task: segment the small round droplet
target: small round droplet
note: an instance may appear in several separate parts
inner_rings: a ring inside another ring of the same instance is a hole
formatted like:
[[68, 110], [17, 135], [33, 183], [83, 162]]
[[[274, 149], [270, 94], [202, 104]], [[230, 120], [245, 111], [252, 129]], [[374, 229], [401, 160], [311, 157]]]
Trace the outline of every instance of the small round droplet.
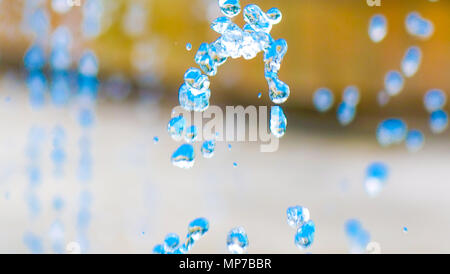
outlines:
[[290, 226], [294, 228], [298, 228], [310, 220], [310, 214], [308, 208], [297, 205], [298, 206], [293, 206], [288, 208], [286, 212], [287, 212], [287, 221]]
[[442, 90], [438, 89], [434, 89], [427, 91], [427, 92], [424, 97], [424, 105], [428, 112], [431, 112], [444, 108], [445, 105], [447, 100], [447, 96], [446, 95]]
[[198, 135], [198, 130], [197, 126], [193, 125], [186, 129], [185, 138], [186, 142], [190, 143], [194, 143], [197, 139]]
[[239, 14], [241, 10], [240, 3], [240, 1], [238, 0], [218, 0], [219, 6], [223, 14], [228, 17], [233, 17]]
[[414, 129], [409, 131], [405, 141], [407, 149], [411, 152], [416, 152], [420, 150], [423, 147], [425, 138], [423, 134], [420, 130], [419, 130]]
[[385, 90], [390, 96], [394, 96], [398, 94], [403, 90], [404, 84], [404, 79], [402, 75], [397, 71], [391, 71], [386, 74], [385, 79]]
[[356, 114], [356, 110], [355, 106], [349, 105], [345, 102], [341, 102], [338, 107], [337, 110], [337, 116], [338, 120], [341, 125], [345, 126], [351, 123], [354, 119]]
[[238, 166], [237, 162], [233, 162], [233, 167], [237, 168], [236, 167]]
[[364, 187], [369, 196], [373, 197], [379, 194], [384, 187], [388, 178], [389, 172], [388, 168], [384, 163], [378, 162], [376, 162], [371, 164], [367, 167], [365, 180], [364, 181]]
[[227, 236], [227, 246], [230, 253], [235, 254], [245, 254], [249, 244], [248, 237], [243, 227], [238, 227], [231, 230], [230, 230]]
[[295, 235], [295, 242], [296, 246], [300, 249], [304, 249], [309, 248], [312, 244], [314, 240], [315, 230], [315, 225], [313, 221], [309, 219], [309, 221], [305, 223], [299, 228], [298, 229]]
[[156, 136], [154, 136], [153, 139], [154, 144], [158, 143], [159, 142], [159, 138]]
[[201, 151], [204, 158], [210, 158], [214, 155], [215, 149], [215, 140], [206, 140], [208, 141], [204, 141], [201, 148]]
[[408, 229], [405, 225], [402, 229], [403, 233], [406, 233], [404, 234], [408, 233]]
[[391, 118], [392, 119], [387, 119], [380, 123], [377, 129], [376, 136], [378, 141], [380, 145], [385, 146], [389, 146], [395, 144], [400, 144], [406, 137], [408, 129], [406, 124], [401, 119]]
[[373, 16], [370, 20], [369, 27], [369, 34], [370, 38], [373, 42], [378, 43], [382, 41], [386, 36], [388, 27], [387, 26], [387, 20], [385, 16], [380, 14], [378, 14]]
[[316, 109], [320, 112], [325, 112], [329, 110], [333, 105], [334, 101], [334, 96], [332, 92], [332, 91], [327, 88], [318, 88], [320, 89], [316, 90], [313, 96], [313, 102]]
[[448, 125], [448, 115], [446, 111], [442, 110], [437, 110], [431, 113], [429, 122], [430, 128], [433, 133], [438, 134], [443, 132], [447, 129]]
[[191, 51], [192, 49], [192, 44], [191, 43], [187, 43], [186, 45], [186, 49], [187, 51]]
[[181, 140], [183, 137], [185, 132], [186, 122], [184, 117], [180, 115], [173, 118], [169, 121], [167, 128], [169, 134], [172, 138], [173, 139], [177, 141]]

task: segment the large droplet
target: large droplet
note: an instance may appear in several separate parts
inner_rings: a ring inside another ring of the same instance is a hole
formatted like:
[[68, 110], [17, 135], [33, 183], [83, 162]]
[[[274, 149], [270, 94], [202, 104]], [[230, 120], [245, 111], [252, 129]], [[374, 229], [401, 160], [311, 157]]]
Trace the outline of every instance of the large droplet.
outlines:
[[227, 236], [227, 247], [230, 253], [235, 254], [245, 254], [249, 244], [248, 237], [243, 227], [236, 227], [229, 231], [228, 235]]
[[396, 144], [400, 144], [405, 139], [407, 132], [407, 126], [402, 120], [393, 118], [391, 119], [387, 119], [380, 123], [377, 129], [376, 136], [378, 141], [380, 145], [385, 146]]
[[412, 35], [422, 39], [427, 39], [433, 35], [434, 31], [434, 24], [430, 21], [426, 19], [422, 18], [420, 14], [416, 12], [412, 12], [407, 15], [405, 22], [406, 28], [408, 32]]
[[171, 158], [172, 164], [178, 167], [187, 169], [192, 167], [194, 165], [195, 159], [195, 155], [194, 150], [192, 145], [188, 144], [183, 144], [173, 153]]
[[372, 41], [376, 43], [378, 43], [382, 41], [385, 37], [386, 36], [388, 27], [387, 26], [387, 21], [385, 16], [380, 14], [378, 14], [373, 16], [370, 20], [369, 27], [369, 35]]
[[274, 26], [274, 24], [278, 24], [282, 19], [282, 15], [281, 11], [277, 8], [273, 7], [274, 8], [269, 9], [266, 14], [268, 18], [271, 22]]
[[287, 125], [287, 119], [281, 107], [277, 106], [272, 106], [271, 108], [270, 127], [271, 133], [278, 138], [280, 138], [285, 134]]

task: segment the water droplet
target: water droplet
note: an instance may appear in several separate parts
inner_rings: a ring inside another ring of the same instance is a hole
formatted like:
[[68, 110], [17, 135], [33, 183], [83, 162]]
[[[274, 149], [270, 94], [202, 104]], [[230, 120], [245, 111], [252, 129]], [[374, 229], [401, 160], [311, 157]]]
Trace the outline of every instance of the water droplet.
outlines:
[[233, 167], [237, 167], [238, 166], [237, 162], [233, 162]]
[[342, 96], [342, 101], [346, 103], [347, 105], [351, 106], [355, 106], [359, 104], [360, 98], [360, 94], [359, 89], [355, 86], [349, 86], [345, 88], [345, 89]]
[[245, 254], [249, 244], [248, 237], [243, 227], [237, 227], [230, 230], [227, 236], [227, 246], [230, 253], [235, 254]]
[[182, 248], [182, 252], [185, 253], [190, 250], [195, 243], [196, 242], [209, 230], [209, 223], [207, 219], [203, 218], [198, 218], [194, 220], [188, 225], [188, 232], [186, 238], [186, 242], [183, 246]]
[[180, 240], [179, 236], [175, 233], [170, 233], [168, 234], [167, 234], [164, 240], [164, 249], [165, 253], [171, 253], [175, 251], [175, 250], [178, 246], [180, 242]]
[[432, 89], [427, 92], [424, 97], [424, 105], [428, 112], [431, 112], [444, 108], [445, 105], [447, 100], [447, 96], [446, 95], [442, 90], [438, 89]]
[[165, 250], [163, 245], [161, 244], [157, 244], [159, 245], [155, 245], [152, 251], [153, 254], [165, 254]]
[[313, 221], [309, 219], [309, 221], [305, 223], [301, 226], [298, 229], [295, 235], [295, 242], [296, 246], [300, 249], [304, 249], [309, 248], [312, 244], [314, 240], [315, 230], [315, 225]]
[[229, 17], [233, 17], [239, 14], [241, 10], [240, 3], [240, 1], [238, 0], [218, 0], [219, 6], [223, 14]]
[[394, 96], [400, 93], [402, 90], [404, 86], [404, 79], [402, 75], [397, 71], [391, 71], [386, 74], [385, 79], [385, 90], [390, 96]]
[[361, 223], [358, 220], [354, 219], [349, 219], [345, 224], [345, 232], [349, 240], [351, 253], [362, 253], [366, 251], [366, 248], [370, 241], [370, 234], [363, 228]]
[[269, 9], [266, 14], [269, 20], [270, 20], [272, 25], [277, 24], [282, 21], [282, 15], [281, 11], [277, 8], [274, 7], [274, 8]]
[[154, 144], [158, 143], [159, 142], [159, 138], [156, 136], [154, 136], [153, 139]]
[[287, 221], [290, 226], [294, 228], [298, 228], [310, 220], [310, 215], [309, 210], [305, 207], [300, 206], [296, 205], [298, 206], [293, 206], [288, 208], [287, 211]]
[[195, 155], [194, 150], [192, 145], [188, 144], [183, 144], [173, 153], [171, 158], [172, 164], [178, 167], [187, 169], [192, 167], [194, 165], [195, 159]]
[[377, 129], [377, 133], [376, 133], [379, 144], [383, 146], [387, 146], [395, 144], [400, 144], [405, 139], [407, 132], [407, 126], [402, 120], [394, 118], [390, 118], [392, 119], [387, 119], [380, 123]]
[[423, 133], [419, 130], [416, 130], [414, 129], [409, 131], [405, 141], [407, 149], [411, 152], [416, 152], [420, 150], [423, 147], [424, 143], [424, 137]]
[[186, 122], [184, 117], [180, 115], [171, 119], [168, 124], [167, 129], [169, 134], [174, 140], [178, 141], [182, 139], [185, 132]]
[[207, 158], [211, 158], [214, 154], [215, 150], [215, 140], [205, 140], [202, 145], [201, 150], [203, 157]]
[[271, 133], [278, 138], [280, 138], [285, 135], [287, 124], [287, 119], [281, 107], [277, 106], [272, 106], [271, 108], [270, 127]]
[[402, 231], [406, 234], [408, 231], [408, 229], [405, 225], [402, 229]]
[[370, 20], [369, 27], [369, 35], [370, 37], [373, 42], [378, 43], [382, 41], [386, 36], [388, 27], [387, 26], [387, 21], [385, 16], [380, 14], [378, 14], [373, 16]]
[[29, 71], [39, 70], [43, 68], [44, 67], [46, 62], [44, 49], [40, 46], [36, 44], [33, 44], [26, 52], [24, 58], [24, 64], [25, 68]]
[[341, 102], [338, 107], [337, 110], [337, 118], [341, 125], [345, 126], [351, 123], [354, 119], [356, 114], [356, 110], [355, 106], [349, 105], [345, 102]]
[[325, 112], [329, 110], [332, 106], [334, 102], [334, 96], [332, 92], [332, 91], [327, 88], [318, 88], [320, 89], [316, 90], [313, 96], [313, 101], [314, 105], [319, 112]]
[[96, 76], [98, 72], [99, 68], [98, 61], [96, 55], [91, 51], [85, 51], [81, 57], [79, 63], [79, 73], [84, 76]]
[[197, 139], [198, 134], [198, 130], [197, 126], [193, 125], [186, 129], [185, 140], [186, 142], [191, 143], [195, 142]]
[[258, 98], [261, 98], [262, 97], [262, 93], [260, 91], [258, 94]]
[[189, 87], [187, 84], [183, 84], [179, 90], [179, 102], [182, 107], [186, 110], [191, 111], [197, 111], [201, 112], [206, 110], [209, 106], [210, 90], [208, 89], [204, 91], [198, 92], [198, 90]]
[[190, 68], [185, 72], [184, 77], [185, 82], [189, 87], [189, 88], [193, 89], [193, 94], [196, 95], [200, 94], [208, 89], [210, 85], [210, 82], [208, 76], [203, 74], [202, 73], [199, 68]]
[[384, 187], [388, 178], [389, 174], [388, 167], [384, 163], [378, 162], [374, 162], [368, 166], [366, 170], [366, 174], [364, 182], [364, 187], [369, 196], [373, 197], [379, 194]]
[[192, 49], [192, 44], [191, 43], [187, 43], [186, 45], [186, 49], [187, 51], [191, 51]]
[[422, 39], [427, 39], [433, 35], [434, 31], [434, 24], [430, 21], [426, 19], [422, 18], [420, 14], [416, 12], [412, 12], [407, 15], [405, 22], [406, 28], [408, 32], [412, 35]]
[[230, 144], [228, 144], [228, 149], [231, 150], [232, 149], [232, 145]]
[[407, 78], [411, 77], [415, 75], [419, 68], [421, 62], [422, 56], [422, 52], [419, 47], [409, 47], [405, 54], [401, 65], [403, 73]]
[[430, 116], [430, 120], [429, 123], [431, 131], [436, 134], [444, 132], [448, 126], [448, 115], [446, 111], [442, 110], [437, 110], [433, 112], [432, 112]]
[[264, 32], [268, 33], [270, 32], [272, 28], [272, 24], [268, 17], [257, 5], [252, 4], [248, 5], [244, 8], [244, 21], [248, 24], [257, 32]]

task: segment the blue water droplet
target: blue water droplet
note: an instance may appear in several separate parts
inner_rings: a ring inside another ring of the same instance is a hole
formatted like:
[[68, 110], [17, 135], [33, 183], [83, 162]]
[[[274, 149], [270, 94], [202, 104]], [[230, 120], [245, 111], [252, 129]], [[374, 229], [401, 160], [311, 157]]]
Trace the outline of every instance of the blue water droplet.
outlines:
[[262, 97], [262, 93], [260, 91], [258, 94], [258, 98], [261, 98]]
[[186, 129], [185, 140], [186, 142], [191, 143], [195, 142], [197, 139], [198, 134], [198, 130], [197, 126], [193, 125]]
[[227, 236], [227, 247], [230, 253], [235, 254], [245, 254], [249, 245], [248, 237], [244, 228], [241, 227], [237, 227], [230, 230]]
[[424, 143], [424, 138], [425, 138], [423, 134], [420, 130], [416, 130], [414, 129], [409, 131], [405, 141], [407, 149], [411, 152], [415, 152], [420, 150], [423, 147]]
[[240, 3], [240, 1], [238, 0], [218, 0], [219, 6], [223, 14], [229, 17], [233, 17], [239, 14], [241, 10]]
[[409, 34], [410, 34], [419, 38], [423, 39], [427, 39], [433, 35], [434, 31], [434, 24], [430, 21], [426, 19], [422, 18], [420, 14], [416, 12], [412, 12], [407, 15], [405, 22], [406, 28]]
[[179, 236], [175, 233], [171, 233], [167, 234], [164, 240], [164, 247], [165, 253], [173, 253], [176, 249], [178, 246], [180, 242], [180, 240]]
[[289, 86], [277, 78], [277, 76], [270, 77], [266, 76], [266, 79], [268, 83], [269, 87], [269, 96], [272, 102], [276, 104], [281, 104], [285, 102], [288, 98], [290, 94], [290, 90]]
[[327, 88], [320, 88], [315, 91], [315, 92], [313, 96], [313, 103], [316, 109], [320, 112], [325, 112], [329, 110], [333, 105], [334, 101], [334, 96], [332, 92], [332, 91]]
[[356, 110], [355, 106], [350, 105], [345, 102], [341, 102], [338, 107], [337, 110], [337, 116], [338, 120], [341, 125], [345, 126], [351, 123], [354, 119], [356, 114]]
[[309, 221], [305, 223], [301, 226], [298, 229], [295, 235], [295, 239], [294, 241], [296, 245], [299, 249], [305, 249], [310, 247], [314, 241], [315, 231], [315, 225], [313, 221], [309, 219]]
[[81, 57], [79, 63], [79, 73], [84, 76], [96, 76], [98, 72], [99, 68], [98, 61], [96, 55], [91, 51], [85, 51]]
[[266, 14], [272, 25], [277, 24], [282, 21], [282, 15], [281, 11], [277, 8], [273, 7], [274, 8], [269, 9]]
[[385, 16], [380, 14], [378, 14], [373, 16], [370, 20], [369, 27], [369, 35], [372, 41], [376, 43], [378, 43], [382, 41], [386, 36], [388, 28], [387, 24], [387, 20]]
[[172, 164], [178, 167], [187, 169], [192, 167], [194, 165], [195, 159], [195, 155], [194, 150], [192, 145], [188, 144], [182, 144], [172, 155], [171, 160]]
[[280, 138], [285, 135], [287, 124], [287, 119], [281, 107], [277, 106], [272, 106], [271, 108], [270, 125], [270, 129], [272, 134], [278, 138]]
[[198, 93], [198, 90], [191, 88], [186, 84], [183, 84], [179, 90], [179, 101], [180, 105], [186, 110], [191, 111], [197, 111], [201, 112], [206, 110], [209, 106], [209, 100], [211, 93], [209, 89]]
[[178, 141], [182, 139], [185, 133], [186, 124], [186, 120], [183, 116], [179, 115], [180, 116], [173, 117], [169, 122], [167, 126], [167, 129], [169, 134], [174, 140]]
[[153, 254], [165, 254], [165, 250], [163, 245], [161, 244], [157, 244], [159, 245], [155, 245], [152, 251]]
[[186, 45], [186, 49], [187, 51], [191, 51], [192, 49], [192, 44], [191, 43], [187, 43]]
[[196, 95], [201, 93], [205, 91], [209, 88], [210, 84], [210, 82], [208, 76], [203, 74], [202, 73], [199, 68], [191, 68], [186, 71], [184, 75], [184, 79], [185, 83], [190, 87], [188, 88], [194, 89], [192, 92]]
[[24, 64], [25, 68], [29, 71], [39, 70], [43, 68], [45, 66], [46, 60], [44, 49], [40, 46], [36, 44], [34, 44], [29, 48], [25, 54], [24, 59]]
[[446, 111], [442, 110], [436, 110], [431, 113], [429, 123], [431, 131], [436, 134], [444, 132], [447, 129], [448, 125], [448, 115]]
[[447, 96], [446, 95], [442, 90], [438, 89], [432, 89], [427, 92], [424, 97], [424, 105], [428, 112], [432, 112], [444, 108], [445, 105], [447, 100]]
[[308, 208], [297, 205], [298, 206], [293, 206], [288, 208], [286, 212], [287, 214], [287, 222], [290, 226], [294, 228], [298, 228], [310, 220], [310, 212], [309, 212]]
[[237, 162], [233, 162], [233, 167], [237, 168], [236, 167], [238, 166]]
[[153, 139], [153, 141], [155, 144], [159, 142], [159, 138], [156, 136], [154, 136]]
[[358, 220], [354, 219], [349, 219], [345, 224], [345, 232], [349, 240], [351, 253], [361, 253], [365, 252], [366, 248], [370, 241], [370, 234], [364, 229], [362, 225]]
[[402, 75], [397, 71], [390, 71], [386, 74], [385, 79], [385, 90], [390, 96], [394, 96], [398, 94], [403, 90], [404, 84], [404, 79]]
[[364, 187], [369, 196], [373, 197], [379, 194], [384, 187], [388, 178], [389, 174], [388, 167], [384, 163], [378, 162], [374, 162], [368, 166], [366, 170], [366, 174], [364, 182]]
[[347, 105], [351, 106], [355, 106], [359, 104], [360, 98], [360, 93], [358, 87], [354, 86], [349, 86], [345, 88], [345, 89], [342, 96], [342, 101], [346, 103]]
[[405, 234], [408, 232], [408, 229], [405, 225], [402, 229]]
[[264, 32], [268, 33], [270, 32], [272, 28], [272, 24], [268, 17], [257, 5], [252, 4], [248, 5], [244, 8], [244, 18], [245, 22], [251, 26], [255, 31], [260, 32]]
[[392, 119], [387, 119], [381, 122], [378, 127], [376, 133], [377, 139], [380, 145], [385, 146], [396, 144], [400, 144], [406, 138], [407, 132], [407, 126], [401, 119], [391, 118]]
[[413, 47], [408, 48], [403, 58], [402, 63], [401, 65], [403, 74], [407, 77], [411, 77], [416, 74], [419, 68], [421, 62], [422, 56], [422, 52], [420, 48], [418, 47], [413, 46]]
[[214, 154], [215, 150], [215, 144], [216, 146], [215, 140], [205, 140], [202, 145], [201, 150], [203, 157], [207, 158], [211, 158]]

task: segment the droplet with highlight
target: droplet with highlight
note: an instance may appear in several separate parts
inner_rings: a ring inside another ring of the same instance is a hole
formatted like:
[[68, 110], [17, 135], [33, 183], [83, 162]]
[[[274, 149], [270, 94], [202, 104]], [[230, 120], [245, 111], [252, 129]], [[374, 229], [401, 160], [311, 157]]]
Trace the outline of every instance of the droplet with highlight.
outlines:
[[183, 144], [173, 153], [171, 158], [172, 164], [178, 167], [182, 168], [187, 169], [191, 168], [194, 164], [195, 160], [195, 155], [194, 150], [192, 145], [188, 144]]
[[244, 228], [240, 227], [236, 227], [229, 231], [228, 235], [227, 236], [227, 247], [230, 253], [235, 254], [245, 254], [249, 245], [248, 237]]
[[386, 37], [388, 28], [387, 24], [387, 20], [385, 16], [380, 14], [378, 14], [373, 16], [370, 20], [369, 27], [369, 34], [370, 38], [373, 42], [378, 43], [380, 42]]

